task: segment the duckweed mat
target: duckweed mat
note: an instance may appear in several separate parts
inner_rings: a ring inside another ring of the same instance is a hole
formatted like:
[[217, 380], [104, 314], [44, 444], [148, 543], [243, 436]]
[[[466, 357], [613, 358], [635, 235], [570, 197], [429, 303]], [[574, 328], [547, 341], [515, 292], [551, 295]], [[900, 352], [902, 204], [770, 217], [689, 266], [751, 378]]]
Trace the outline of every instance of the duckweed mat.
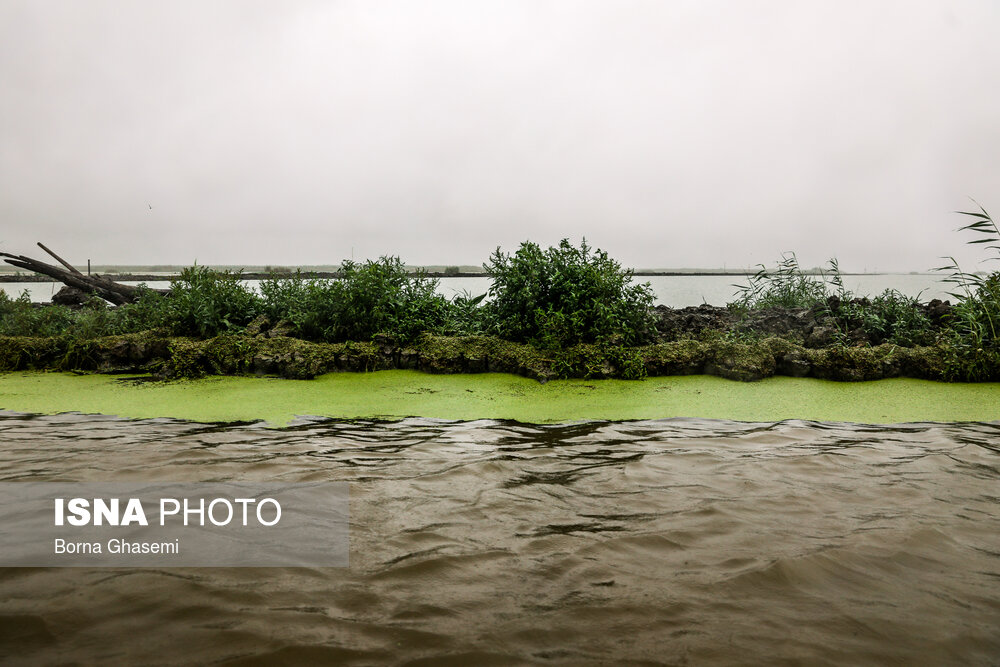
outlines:
[[169, 417], [203, 422], [264, 421], [276, 426], [286, 425], [298, 416], [317, 416], [346, 419], [422, 417], [452, 420], [507, 419], [538, 424], [583, 420], [623, 420], [689, 417], [771, 422], [787, 419], [881, 423], [924, 421], [1000, 421], [1000, 383], [961, 384], [899, 378], [853, 383], [776, 376], [759, 382], [745, 383], [704, 375], [649, 378], [643, 381], [603, 380], [556, 380], [546, 383], [508, 374], [433, 375], [414, 371], [392, 370], [366, 373], [331, 373], [309, 381], [254, 377], [217, 377], [169, 382], [129, 380], [114, 376], [45, 372], [10, 372], [0, 374], [0, 410], [48, 414], [71, 412], [104, 414], [130, 418]]

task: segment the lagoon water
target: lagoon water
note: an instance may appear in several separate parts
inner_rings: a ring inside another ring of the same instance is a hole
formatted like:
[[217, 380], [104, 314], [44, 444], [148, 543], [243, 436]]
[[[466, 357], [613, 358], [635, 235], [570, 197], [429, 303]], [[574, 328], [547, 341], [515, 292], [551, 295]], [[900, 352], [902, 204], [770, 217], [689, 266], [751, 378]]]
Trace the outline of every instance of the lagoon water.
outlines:
[[[708, 304], [722, 306], [733, 300], [738, 291], [737, 285], [747, 285], [747, 280], [744, 276], [724, 275], [704, 276], [666, 276], [636, 277], [635, 282], [649, 282], [656, 296], [656, 304], [675, 308]], [[897, 290], [906, 295], [928, 301], [935, 298], [948, 299], [947, 290], [952, 288], [939, 283], [941, 276], [936, 274], [865, 274], [865, 275], [843, 275], [844, 287], [856, 294], [874, 296], [888, 289]], [[489, 278], [451, 278], [441, 280], [439, 291], [448, 297], [467, 292], [473, 295], [484, 294], [490, 286]]]
[[0, 469], [3, 481], [347, 481], [351, 491], [351, 567], [343, 569], [0, 569], [0, 662], [16, 664], [381, 664], [414, 665], [804, 664], [997, 665], [1000, 654], [1000, 423], [875, 425], [794, 421], [762, 423], [699, 420], [596, 422], [545, 426], [493, 421], [453, 422], [413, 419], [395, 423], [307, 421], [287, 429], [74, 415], [37, 416], [0, 413]]
[[[714, 305], [724, 305], [733, 299], [737, 291], [733, 284], [746, 284], [746, 277], [729, 275], [714, 275], [710, 276], [668, 276], [638, 277], [637, 282], [650, 282], [656, 296], [656, 303], [674, 307], [692, 306], [707, 303]], [[857, 294], [874, 296], [888, 289], [895, 289], [908, 296], [919, 297], [923, 302], [935, 298], [947, 299], [946, 288], [940, 281], [942, 276], [938, 274], [865, 274], [861, 275], [847, 275], [843, 277], [846, 288]], [[459, 294], [468, 293], [474, 296], [486, 293], [491, 281], [487, 278], [442, 278], [439, 283], [438, 292], [449, 298]], [[37, 302], [48, 301], [55, 292], [62, 287], [61, 283], [18, 283], [0, 282], [0, 290], [15, 298], [26, 289], [32, 300]], [[169, 288], [169, 281], [147, 283], [152, 288]], [[253, 287], [260, 281], [245, 281]]]

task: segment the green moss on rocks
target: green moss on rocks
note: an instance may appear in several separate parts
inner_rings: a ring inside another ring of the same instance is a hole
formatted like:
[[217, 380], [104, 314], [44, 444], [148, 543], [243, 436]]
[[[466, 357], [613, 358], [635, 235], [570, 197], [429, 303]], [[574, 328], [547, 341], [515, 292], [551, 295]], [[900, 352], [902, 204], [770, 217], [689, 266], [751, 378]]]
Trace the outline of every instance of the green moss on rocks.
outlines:
[[403, 347], [399, 352], [398, 368], [416, 369], [431, 373], [476, 373], [491, 372], [510, 373], [545, 381], [554, 377], [551, 359], [532, 346], [487, 336], [448, 337], [426, 334], [412, 345]]
[[325, 373], [337, 371], [371, 371], [391, 367], [390, 363], [378, 354], [376, 343], [316, 343], [290, 338], [260, 338], [232, 335], [224, 335], [206, 340], [178, 338], [170, 340], [168, 356], [161, 369], [161, 375], [170, 378], [193, 378], [205, 375], [233, 375], [250, 374], [273, 375], [294, 379], [308, 379]]
[[641, 348], [641, 354], [646, 366], [647, 376], [664, 376], [697, 374], [702, 372], [706, 363], [711, 357], [711, 345], [704, 341], [686, 339], [671, 342], [652, 345]]
[[892, 345], [809, 348], [782, 337], [755, 338], [718, 335], [638, 347], [609, 344], [582, 344], [558, 351], [542, 351], [532, 346], [487, 336], [444, 336], [425, 334], [412, 343], [402, 345], [383, 335], [367, 342], [317, 343], [281, 336], [220, 335], [206, 340], [168, 336], [161, 330], [91, 339], [16, 337], [0, 337], [0, 370], [77, 370], [107, 372], [147, 372], [163, 378], [194, 378], [209, 375], [271, 375], [294, 379], [307, 379], [328, 373], [407, 369], [439, 374], [500, 372], [514, 374], [545, 382], [557, 378], [600, 378], [641, 379], [645, 377], [703, 374], [744, 381], [756, 381], [776, 375], [854, 381], [899, 377], [954, 379], [946, 374], [948, 350], [944, 346], [902, 347]]
[[68, 337], [0, 337], [0, 370], [50, 369], [59, 370], [95, 370], [109, 372], [125, 370], [147, 369], [150, 363], [164, 359], [168, 352], [168, 339], [158, 332], [147, 332], [90, 339], [76, 339]]
[[34, 369], [56, 368], [56, 361], [59, 357], [58, 339], [50, 338], [11, 337], [5, 336], [0, 338], [0, 369], [8, 371]]

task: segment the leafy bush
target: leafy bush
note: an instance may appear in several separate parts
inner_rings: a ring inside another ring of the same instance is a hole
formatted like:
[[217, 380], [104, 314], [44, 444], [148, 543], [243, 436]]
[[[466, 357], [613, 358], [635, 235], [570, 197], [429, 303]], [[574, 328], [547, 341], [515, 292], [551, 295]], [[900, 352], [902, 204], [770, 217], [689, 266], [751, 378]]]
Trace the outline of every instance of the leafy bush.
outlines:
[[378, 260], [359, 263], [345, 260], [340, 269], [340, 277], [332, 280], [309, 279], [298, 275], [288, 279], [273, 278], [262, 282], [263, 310], [273, 320], [287, 319], [293, 326], [296, 335], [306, 339], [333, 342], [370, 339], [376, 333], [385, 333], [401, 340], [411, 340], [421, 333], [439, 329], [448, 319], [449, 305], [446, 299], [436, 293], [437, 281], [423, 276], [411, 277], [398, 257], [383, 257]]
[[166, 327], [172, 334], [205, 338], [241, 331], [257, 316], [264, 313], [273, 321], [286, 320], [292, 323], [294, 335], [308, 339], [335, 342], [370, 339], [375, 333], [386, 333], [402, 341], [409, 340], [426, 331], [437, 331], [450, 325], [464, 333], [478, 330], [478, 299], [450, 303], [436, 292], [437, 282], [424, 276], [410, 277], [398, 258], [385, 258], [364, 263], [344, 262], [340, 270], [341, 277], [333, 280], [307, 279], [298, 274], [289, 278], [273, 277], [262, 282], [260, 297], [242, 282], [240, 273], [214, 270], [197, 266], [184, 269], [179, 279], [173, 282], [169, 296], [146, 289], [136, 302], [113, 308], [96, 298], [81, 310], [57, 305], [35, 306], [25, 293], [16, 301], [0, 293], [0, 335], [56, 336], [60, 335], [87, 338]]
[[484, 311], [481, 305], [487, 295], [485, 293], [474, 297], [468, 290], [463, 290], [463, 292], [453, 297], [447, 310], [447, 318], [441, 329], [442, 333], [460, 335], [473, 335], [485, 333], [487, 326], [483, 316]]
[[107, 333], [131, 333], [169, 326], [168, 317], [167, 297], [155, 291], [146, 288], [144, 284], [139, 286], [140, 294], [137, 300], [131, 303], [120, 306], [110, 311], [113, 315], [113, 330]]
[[89, 339], [118, 333], [122, 333], [122, 320], [117, 309], [110, 308], [103, 299], [93, 295], [84, 307], [76, 310], [69, 309], [70, 321], [64, 332], [73, 338], [84, 339]]
[[11, 299], [5, 292], [0, 292], [0, 335], [15, 336], [36, 336], [43, 337], [61, 335], [74, 321], [74, 312], [67, 307], [56, 305], [37, 307], [31, 302], [28, 292], [24, 291], [17, 299]]
[[584, 240], [578, 249], [564, 238], [558, 246], [543, 250], [534, 243], [524, 242], [514, 255], [505, 254], [498, 248], [484, 267], [493, 280], [488, 293], [492, 300], [484, 306], [487, 328], [501, 337], [518, 342], [530, 342], [546, 349], [559, 349], [582, 343], [593, 343], [613, 340], [621, 344], [630, 345], [647, 342], [652, 330], [650, 309], [653, 303], [653, 293], [649, 284], [632, 284], [633, 271], [624, 269], [603, 250], [592, 250]]
[[208, 338], [224, 332], [243, 329], [260, 311], [260, 299], [241, 282], [240, 272], [217, 271], [204, 267], [195, 266], [184, 269], [179, 278], [172, 283], [169, 297], [159, 300], [148, 300], [145, 305], [149, 310], [146, 314], [152, 320], [147, 324], [167, 326], [174, 334]]
[[296, 336], [311, 340], [325, 340], [329, 323], [336, 315], [337, 303], [337, 295], [330, 281], [305, 278], [298, 271], [294, 276], [287, 278], [272, 277], [260, 283], [263, 313], [274, 323], [285, 320], [291, 323]]

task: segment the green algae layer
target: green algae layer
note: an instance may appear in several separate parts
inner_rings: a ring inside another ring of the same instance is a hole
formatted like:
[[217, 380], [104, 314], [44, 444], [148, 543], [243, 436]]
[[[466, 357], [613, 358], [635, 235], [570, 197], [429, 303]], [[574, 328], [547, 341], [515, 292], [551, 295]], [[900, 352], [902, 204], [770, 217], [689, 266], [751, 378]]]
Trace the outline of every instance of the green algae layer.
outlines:
[[538, 424], [583, 420], [622, 420], [691, 417], [771, 422], [791, 418], [824, 421], [891, 423], [922, 421], [1000, 421], [1000, 383], [959, 384], [900, 378], [854, 383], [777, 376], [751, 384], [702, 375], [651, 378], [644, 381], [598, 380], [556, 380], [544, 384], [518, 376], [503, 374], [432, 375], [414, 371], [394, 370], [365, 373], [332, 373], [309, 381], [253, 377], [210, 377], [196, 380], [136, 383], [111, 376], [45, 372], [12, 372], [0, 374], [0, 410], [49, 414], [64, 412], [96, 413], [131, 418], [170, 417], [203, 422], [264, 421], [276, 426], [286, 425], [297, 416], [319, 416], [345, 419], [422, 417], [452, 420], [507, 419]]

